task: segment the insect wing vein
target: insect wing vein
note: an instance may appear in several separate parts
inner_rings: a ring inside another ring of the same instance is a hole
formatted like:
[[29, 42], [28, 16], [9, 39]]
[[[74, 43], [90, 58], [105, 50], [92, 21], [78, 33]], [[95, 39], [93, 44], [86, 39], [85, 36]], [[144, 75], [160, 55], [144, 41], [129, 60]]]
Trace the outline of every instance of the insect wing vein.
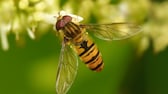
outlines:
[[82, 28], [86, 28], [89, 31], [94, 33], [95, 35], [96, 36], [101, 39], [110, 41], [113, 40], [120, 40], [131, 37], [132, 36], [136, 34], [141, 31], [140, 28], [141, 30], [140, 26], [136, 25], [137, 24], [127, 23], [113, 23], [109, 24], [97, 24], [85, 25], [81, 25]]
[[72, 49], [70, 45], [66, 45], [63, 41], [60, 55], [58, 68], [57, 72], [56, 83], [56, 90], [57, 94], [66, 94], [67, 90], [68, 91], [72, 84], [76, 76], [77, 72], [78, 64], [78, 60], [76, 54], [73, 49]]

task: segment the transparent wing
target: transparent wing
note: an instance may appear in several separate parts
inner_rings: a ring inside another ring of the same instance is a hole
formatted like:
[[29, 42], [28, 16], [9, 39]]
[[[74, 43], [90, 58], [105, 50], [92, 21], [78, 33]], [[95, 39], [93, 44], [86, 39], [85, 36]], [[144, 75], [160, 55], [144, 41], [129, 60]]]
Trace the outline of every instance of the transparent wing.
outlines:
[[57, 94], [66, 94], [67, 90], [68, 91], [72, 84], [76, 76], [77, 72], [78, 64], [78, 60], [76, 55], [72, 48], [71, 49], [70, 45], [68, 45], [63, 42], [62, 45], [61, 51], [60, 55], [58, 68], [56, 80], [56, 90]]
[[81, 25], [82, 28], [85, 28], [89, 30], [89, 31], [94, 33], [98, 38], [105, 40], [119, 40], [127, 38], [132, 36], [138, 33], [139, 31], [140, 33], [140, 26], [139, 26], [135, 24], [127, 23], [112, 23], [110, 24], [97, 24], [93, 25], [95, 24], [91, 25]]

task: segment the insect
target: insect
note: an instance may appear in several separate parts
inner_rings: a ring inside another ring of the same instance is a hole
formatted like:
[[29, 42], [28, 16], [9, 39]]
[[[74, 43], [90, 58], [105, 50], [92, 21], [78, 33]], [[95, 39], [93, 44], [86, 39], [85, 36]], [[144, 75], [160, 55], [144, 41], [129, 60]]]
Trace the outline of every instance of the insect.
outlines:
[[56, 92], [59, 94], [64, 94], [68, 91], [72, 84], [76, 76], [78, 67], [78, 61], [77, 54], [80, 58], [82, 62], [83, 61], [89, 69], [98, 72], [102, 70], [104, 65], [103, 60], [101, 54], [96, 45], [89, 37], [87, 31], [93, 32], [98, 38], [109, 41], [112, 40], [120, 40], [125, 39], [132, 36], [136, 34], [140, 31], [140, 27], [134, 24], [126, 23], [120, 23], [100, 24], [91, 24], [85, 25], [80, 23], [76, 21], [74, 21], [75, 16], [74, 18], [72, 15], [62, 15], [60, 13], [55, 24], [55, 28], [59, 34], [59, 35], [62, 39], [62, 46], [60, 55], [58, 68], [56, 80]]

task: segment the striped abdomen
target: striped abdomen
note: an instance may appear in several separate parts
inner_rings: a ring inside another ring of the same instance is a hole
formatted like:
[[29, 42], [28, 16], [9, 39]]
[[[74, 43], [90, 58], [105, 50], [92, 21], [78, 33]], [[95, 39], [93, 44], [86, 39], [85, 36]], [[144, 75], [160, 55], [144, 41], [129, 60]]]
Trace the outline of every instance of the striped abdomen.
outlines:
[[74, 23], [70, 22], [66, 24], [67, 25], [62, 28], [63, 32], [64, 30], [65, 37], [69, 38], [70, 40], [71, 38], [72, 43], [73, 43], [77, 53], [83, 62], [92, 70], [97, 71], [101, 71], [103, 67], [104, 64], [100, 53], [97, 47], [93, 42], [92, 40], [88, 38], [88, 37], [82, 29], [83, 28], [78, 27], [80, 26]]
[[75, 47], [78, 54], [83, 62], [85, 62], [85, 63], [87, 66], [88, 67], [92, 70], [95, 71], [101, 71], [103, 68], [104, 64], [100, 53], [96, 45], [88, 38], [86, 39], [83, 41], [82, 41], [80, 45], [76, 45]]

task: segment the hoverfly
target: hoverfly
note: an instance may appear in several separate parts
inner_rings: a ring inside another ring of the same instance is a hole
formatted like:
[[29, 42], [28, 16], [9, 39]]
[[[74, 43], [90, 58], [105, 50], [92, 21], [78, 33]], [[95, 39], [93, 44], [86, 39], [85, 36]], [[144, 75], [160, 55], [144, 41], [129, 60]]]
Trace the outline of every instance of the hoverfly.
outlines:
[[[77, 54], [80, 58], [82, 62], [83, 61], [89, 69], [98, 72], [102, 70], [104, 65], [102, 57], [95, 43], [90, 39], [88, 35], [87, 30], [94, 33], [98, 38], [105, 40], [121, 40], [132, 36], [136, 34], [140, 31], [140, 27], [134, 24], [126, 23], [120, 23], [100, 24], [89, 24], [87, 25], [78, 23], [83, 19], [81, 17], [72, 15], [70, 14], [66, 14], [65, 12], [61, 11], [58, 16], [55, 24], [55, 28], [58, 32], [60, 36], [62, 39], [62, 46], [60, 55], [58, 68], [56, 80], [56, 92], [59, 94], [66, 94], [73, 82], [76, 76], [78, 67], [78, 61]], [[80, 19], [77, 22], [76, 19]]]

